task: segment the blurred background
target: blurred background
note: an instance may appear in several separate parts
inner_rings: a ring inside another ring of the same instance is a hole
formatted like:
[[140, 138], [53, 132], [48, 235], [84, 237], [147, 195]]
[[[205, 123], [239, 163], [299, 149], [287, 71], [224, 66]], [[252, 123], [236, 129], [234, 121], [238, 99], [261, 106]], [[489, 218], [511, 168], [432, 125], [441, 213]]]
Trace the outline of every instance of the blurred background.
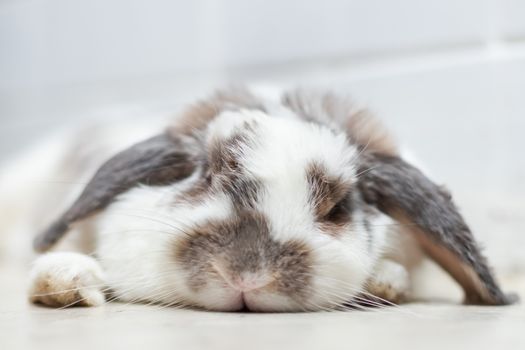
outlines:
[[525, 271], [525, 201], [525, 126], [525, 1], [515, 0], [400, 0], [396, 1], [380, 0], [195, 0], [191, 1], [145, 0], [0, 0], [0, 161], [30, 146], [34, 141], [65, 125], [78, 123], [97, 117], [118, 115], [123, 118], [148, 112], [172, 112], [196, 96], [202, 96], [222, 85], [233, 82], [278, 87], [299, 86], [320, 86], [354, 95], [356, 100], [375, 111], [436, 179], [450, 187], [465, 215], [487, 247], [488, 254], [498, 269], [509, 275]]

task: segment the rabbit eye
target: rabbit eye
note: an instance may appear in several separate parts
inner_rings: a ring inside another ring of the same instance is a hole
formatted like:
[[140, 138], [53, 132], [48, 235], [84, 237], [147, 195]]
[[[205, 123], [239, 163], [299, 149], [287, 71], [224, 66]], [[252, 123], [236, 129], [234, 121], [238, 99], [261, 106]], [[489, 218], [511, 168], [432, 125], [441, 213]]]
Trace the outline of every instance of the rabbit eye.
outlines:
[[339, 202], [335, 204], [329, 212], [324, 216], [322, 221], [328, 222], [336, 224], [343, 224], [349, 221], [351, 215], [352, 209], [351, 202], [351, 198], [350, 194], [346, 194]]

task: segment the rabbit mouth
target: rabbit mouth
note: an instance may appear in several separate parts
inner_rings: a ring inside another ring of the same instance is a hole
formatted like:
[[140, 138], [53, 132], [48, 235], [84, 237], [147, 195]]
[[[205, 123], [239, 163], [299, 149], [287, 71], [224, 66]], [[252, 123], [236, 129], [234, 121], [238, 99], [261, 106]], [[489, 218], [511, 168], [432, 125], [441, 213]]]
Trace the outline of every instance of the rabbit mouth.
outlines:
[[240, 296], [241, 300], [243, 306], [242, 306], [241, 310], [246, 311], [262, 311], [259, 305], [259, 307], [258, 307], [256, 298], [254, 298], [254, 291], [250, 291], [248, 292], [241, 292]]
[[261, 312], [268, 311], [268, 307], [265, 307], [264, 303], [257, 296], [258, 292], [252, 291], [243, 292], [245, 291], [240, 291], [234, 295], [227, 304], [224, 305], [223, 311], [240, 312]]

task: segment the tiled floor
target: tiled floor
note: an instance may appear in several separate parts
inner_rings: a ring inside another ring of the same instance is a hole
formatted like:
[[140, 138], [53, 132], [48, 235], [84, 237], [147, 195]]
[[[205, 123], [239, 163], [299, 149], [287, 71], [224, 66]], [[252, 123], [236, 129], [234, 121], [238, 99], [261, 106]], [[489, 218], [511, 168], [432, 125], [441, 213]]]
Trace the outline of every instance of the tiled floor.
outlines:
[[[525, 137], [525, 57], [520, 47], [510, 53], [476, 51], [454, 52], [440, 56], [394, 59], [388, 63], [338, 64], [291, 69], [284, 74], [259, 72], [248, 74], [250, 81], [269, 82], [279, 85], [316, 85], [353, 93], [357, 99], [372, 107], [394, 131], [400, 140], [426, 167], [435, 178], [448, 185], [478, 237], [483, 241], [488, 255], [507, 290], [519, 291], [525, 297], [525, 173]], [[5, 263], [0, 270], [0, 349], [23, 348], [55, 349], [65, 347], [78, 349], [113, 348], [191, 349], [202, 348], [232, 349], [295, 348], [301, 349], [326, 348], [375, 348], [486, 349], [503, 348], [516, 349], [525, 347], [525, 309], [523, 305], [502, 308], [468, 307], [447, 303], [414, 304], [368, 312], [305, 314], [228, 314], [168, 309], [135, 305], [112, 304], [101, 308], [57, 310], [33, 307], [26, 303], [24, 291], [25, 271]], [[91, 88], [84, 89], [94, 94], [89, 98], [71, 94], [61, 107], [58, 101], [61, 93], [50, 94], [48, 99], [34, 97], [34, 106], [23, 106], [21, 98], [4, 107], [4, 114], [34, 116], [39, 105], [45, 115], [54, 115], [45, 125], [50, 128], [67, 120], [66, 115], [80, 116], [80, 110], [95, 108], [98, 102], [107, 109], [112, 95], [120, 104], [129, 101], [140, 104], [140, 90], [127, 87], [120, 92], [116, 89], [100, 98]], [[188, 88], [170, 82], [160, 82], [143, 92], [144, 100], [156, 109], [168, 109], [182, 101], [169, 96], [191, 96], [205, 84], [222, 80], [218, 77]], [[18, 138], [16, 132], [24, 132], [24, 125], [40, 125], [25, 118], [26, 122], [15, 125], [8, 131], [10, 143], [2, 149], [4, 154], [17, 148], [32, 134], [40, 134], [41, 128], [28, 127], [24, 138]]]
[[381, 348], [396, 349], [417, 348], [432, 349], [521, 349], [525, 343], [525, 307], [521, 305], [509, 307], [469, 307], [444, 303], [414, 304], [380, 310], [305, 314], [266, 314], [216, 313], [137, 305], [112, 304], [97, 308], [74, 308], [59, 310], [33, 306], [24, 301], [23, 272], [13, 269], [0, 271], [0, 283], [2, 290], [0, 305], [0, 349], [110, 349], [114, 348], [137, 349], [251, 349], [376, 349]]

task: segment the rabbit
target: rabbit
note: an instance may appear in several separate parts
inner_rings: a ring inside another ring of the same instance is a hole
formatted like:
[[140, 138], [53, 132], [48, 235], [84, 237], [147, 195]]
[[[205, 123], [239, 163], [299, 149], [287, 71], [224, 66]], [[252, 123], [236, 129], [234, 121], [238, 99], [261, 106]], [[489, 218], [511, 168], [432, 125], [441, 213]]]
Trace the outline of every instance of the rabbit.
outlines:
[[[275, 98], [237, 87], [223, 90], [190, 106], [156, 135], [135, 144], [113, 156], [100, 167], [73, 203], [34, 240], [34, 249], [42, 253], [32, 265], [29, 301], [55, 307], [79, 305], [98, 306], [110, 300], [180, 306], [215, 311], [289, 312], [335, 310], [358, 304], [397, 304], [410, 299], [411, 272], [424, 256], [430, 257], [455, 279], [465, 292], [465, 303], [483, 305], [508, 305], [516, 299], [502, 292], [469, 228], [460, 214], [447, 190], [436, 184], [402, 157], [392, 136], [372, 114], [357, 107], [348, 97], [329, 92], [300, 89], [288, 91]], [[72, 230], [85, 239], [92, 248], [75, 251], [50, 251]]]

